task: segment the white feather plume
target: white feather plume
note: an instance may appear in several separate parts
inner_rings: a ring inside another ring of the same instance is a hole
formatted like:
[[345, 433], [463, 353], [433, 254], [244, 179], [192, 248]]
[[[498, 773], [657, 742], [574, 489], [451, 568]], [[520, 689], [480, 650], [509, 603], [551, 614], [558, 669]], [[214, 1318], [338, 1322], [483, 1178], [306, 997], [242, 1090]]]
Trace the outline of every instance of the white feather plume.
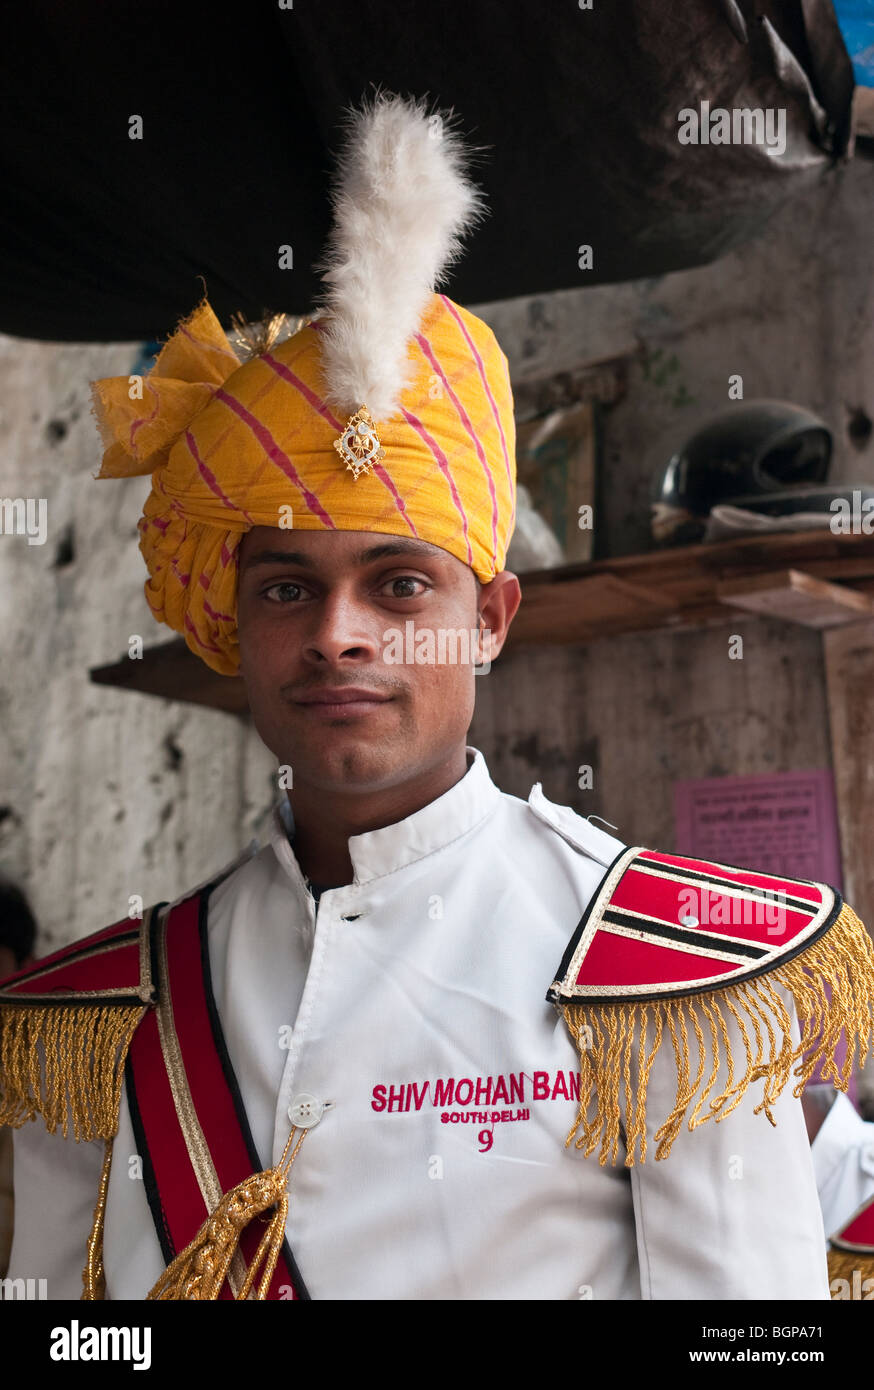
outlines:
[[440, 284], [445, 269], [461, 255], [461, 237], [485, 215], [483, 193], [465, 177], [464, 166], [470, 152], [449, 124], [453, 113], [427, 112], [424, 99], [412, 100], [379, 91], [359, 109], [348, 112], [348, 134], [338, 161], [338, 173], [332, 196], [335, 223], [319, 267], [326, 289], [316, 310], [323, 327], [321, 350], [328, 402], [348, 414], [366, 404], [375, 422], [395, 416], [411, 374], [406, 345], [418, 328], [429, 297]]

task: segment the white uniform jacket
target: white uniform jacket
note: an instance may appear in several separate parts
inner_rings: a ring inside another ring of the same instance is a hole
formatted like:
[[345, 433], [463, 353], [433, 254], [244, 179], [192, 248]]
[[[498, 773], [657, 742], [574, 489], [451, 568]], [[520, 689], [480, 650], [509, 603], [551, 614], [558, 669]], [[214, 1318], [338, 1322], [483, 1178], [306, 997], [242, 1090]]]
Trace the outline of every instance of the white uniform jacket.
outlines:
[[[753, 1112], [761, 1087], [755, 1085], [726, 1120], [680, 1133], [668, 1158], [630, 1168], [605, 1166], [564, 1142], [576, 1114], [577, 1055], [563, 1020], [545, 997], [575, 926], [623, 843], [567, 808], [552, 804], [535, 784], [527, 802], [498, 790], [479, 751], [469, 748], [469, 771], [452, 789], [401, 822], [349, 838], [354, 882], [325, 892], [315, 904], [277, 811], [268, 843], [245, 859], [212, 892], [208, 916], [209, 951], [217, 1009], [262, 1167], [278, 1162], [290, 1130], [289, 1111], [302, 1094], [326, 1106], [291, 1169], [288, 1243], [312, 1299], [437, 1300], [828, 1299], [824, 1227], [802, 1110], [788, 1086], [774, 1108], [777, 1126]], [[15, 1132], [16, 1227], [9, 1276], [47, 1279], [48, 1298], [78, 1298], [103, 1149], [49, 1135], [39, 1120]], [[123, 1097], [106, 1210], [104, 1250], [108, 1298], [142, 1300], [165, 1267], [141, 1178], [127, 1101]], [[650, 1082], [651, 1113], [669, 1113], [677, 1083], [669, 1047], [658, 1054]]]

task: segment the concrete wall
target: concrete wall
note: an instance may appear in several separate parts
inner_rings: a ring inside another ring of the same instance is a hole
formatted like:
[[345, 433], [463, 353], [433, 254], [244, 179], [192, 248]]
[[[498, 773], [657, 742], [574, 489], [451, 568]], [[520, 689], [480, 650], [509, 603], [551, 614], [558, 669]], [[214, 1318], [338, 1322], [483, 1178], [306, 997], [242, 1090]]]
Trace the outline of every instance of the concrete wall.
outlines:
[[173, 634], [156, 624], [142, 595], [145, 569], [137, 547], [136, 525], [150, 480], [93, 480], [101, 455], [87, 382], [100, 376], [129, 373], [139, 353], [138, 345], [60, 346], [0, 339], [0, 496], [28, 495], [48, 498], [48, 541], [31, 547], [23, 536], [0, 535], [0, 726], [0, 868], [25, 887], [40, 924], [42, 952], [126, 915], [131, 893], [150, 901], [172, 898], [236, 855], [250, 840], [253, 824], [272, 794], [272, 758], [252, 728], [221, 713], [96, 686], [88, 680], [88, 669], [124, 656], [132, 633], [151, 643]]

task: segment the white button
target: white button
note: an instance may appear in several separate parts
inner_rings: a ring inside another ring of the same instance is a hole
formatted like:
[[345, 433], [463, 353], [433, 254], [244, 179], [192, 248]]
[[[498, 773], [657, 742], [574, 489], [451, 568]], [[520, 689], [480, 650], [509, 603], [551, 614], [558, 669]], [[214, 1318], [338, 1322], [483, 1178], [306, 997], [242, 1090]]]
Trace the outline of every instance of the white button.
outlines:
[[308, 1093], [300, 1093], [293, 1101], [288, 1111], [289, 1118], [296, 1127], [303, 1129], [308, 1129], [318, 1124], [324, 1112], [325, 1107], [323, 1102]]
[[680, 920], [681, 924], [689, 928], [693, 928], [699, 926], [699, 919], [691, 913], [686, 913]]

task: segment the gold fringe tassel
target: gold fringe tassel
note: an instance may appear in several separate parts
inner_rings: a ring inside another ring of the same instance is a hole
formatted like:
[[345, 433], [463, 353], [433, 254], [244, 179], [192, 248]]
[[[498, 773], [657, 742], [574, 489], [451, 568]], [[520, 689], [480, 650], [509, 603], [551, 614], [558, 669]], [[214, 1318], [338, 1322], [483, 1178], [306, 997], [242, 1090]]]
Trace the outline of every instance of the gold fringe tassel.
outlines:
[[255, 1295], [256, 1300], [265, 1300], [284, 1239], [289, 1203], [287, 1188], [289, 1170], [308, 1131], [302, 1130], [292, 1148], [295, 1131], [293, 1127], [283, 1154], [276, 1167], [251, 1176], [224, 1194], [193, 1240], [169, 1265], [147, 1296], [147, 1300], [205, 1301], [218, 1299], [244, 1230], [254, 1218], [274, 1208], [245, 1279], [236, 1297], [238, 1302], [250, 1298], [259, 1269], [261, 1275]]
[[[847, 1297], [858, 1299], [871, 1299], [874, 1294], [874, 1253], [854, 1252], [838, 1249], [828, 1249], [828, 1273], [833, 1300], [842, 1300]], [[838, 1280], [842, 1280], [849, 1292], [847, 1294], [842, 1286], [835, 1288], [834, 1283]], [[871, 1281], [867, 1290], [864, 1286], [866, 1279]]]
[[0, 1125], [19, 1127], [40, 1113], [50, 1134], [60, 1127], [65, 1139], [71, 1130], [76, 1141], [109, 1140], [116, 1133], [125, 1061], [132, 1037], [145, 1011], [145, 1005], [79, 1004], [68, 1005], [6, 1004], [0, 1005]]
[[[797, 1078], [793, 1094], [798, 1097], [819, 1063], [824, 1077], [841, 1090], [847, 1091], [857, 1045], [861, 1062], [874, 1044], [874, 946], [864, 925], [846, 903], [831, 928], [811, 946], [767, 974], [745, 982], [680, 999], [592, 1005], [576, 1002], [560, 1006], [580, 1059], [580, 1108], [567, 1140], [590, 1156], [599, 1145], [599, 1164], [616, 1164], [622, 1131], [620, 1092], [625, 1100], [625, 1167], [646, 1161], [646, 1094], [655, 1055], [669, 1040], [677, 1067], [676, 1103], [655, 1134], [657, 1161], [667, 1157], [685, 1121], [690, 1131], [710, 1118], [723, 1119], [738, 1105], [751, 1083], [764, 1080], [763, 1098], [754, 1109], [776, 1124], [771, 1108], [793, 1074]], [[794, 998], [800, 1026], [800, 1044], [792, 1049], [789, 1014], [774, 985], [786, 986]], [[733, 1057], [726, 1022], [729, 1014], [737, 1024], [745, 1053], [741, 1058]], [[834, 1055], [843, 1029], [847, 1038], [847, 1058], [839, 1072]], [[722, 1088], [713, 1095], [723, 1060], [728, 1074]]]

